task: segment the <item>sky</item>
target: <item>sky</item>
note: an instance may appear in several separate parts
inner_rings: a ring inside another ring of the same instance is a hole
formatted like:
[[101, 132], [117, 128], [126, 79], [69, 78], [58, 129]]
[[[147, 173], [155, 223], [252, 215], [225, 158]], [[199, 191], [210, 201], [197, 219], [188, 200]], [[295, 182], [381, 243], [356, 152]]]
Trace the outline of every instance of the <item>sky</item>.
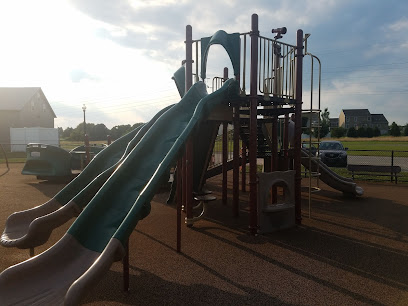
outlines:
[[[0, 0], [0, 87], [41, 87], [56, 114], [55, 127], [76, 127], [83, 119], [82, 105], [86, 104], [86, 118], [89, 123], [104, 123], [109, 129], [116, 125], [146, 122], [164, 107], [179, 101], [178, 93], [171, 78], [185, 57], [184, 41], [186, 24], [193, 27], [193, 39], [210, 36], [218, 30], [243, 33], [250, 31], [251, 14], [258, 13], [260, 35], [273, 38], [271, 29], [284, 26], [288, 29], [281, 41], [295, 45], [297, 28], [311, 34], [308, 41], [308, 50], [319, 58], [322, 64], [321, 109], [328, 108], [331, 117], [338, 117], [342, 109], [355, 108], [368, 108], [372, 114], [383, 113], [390, 123], [394, 121], [400, 125], [408, 124], [408, 1], [397, 0], [380, 1], [368, 0], [226, 0], [222, 1], [164, 0], [118, 0], [114, 1], [98, 0]], [[208, 76], [222, 76], [222, 68], [231, 66], [226, 54], [215, 48], [208, 57]], [[310, 59], [305, 57], [303, 95], [304, 104], [307, 108], [310, 100]], [[315, 80], [313, 97], [315, 102], [317, 96]]]

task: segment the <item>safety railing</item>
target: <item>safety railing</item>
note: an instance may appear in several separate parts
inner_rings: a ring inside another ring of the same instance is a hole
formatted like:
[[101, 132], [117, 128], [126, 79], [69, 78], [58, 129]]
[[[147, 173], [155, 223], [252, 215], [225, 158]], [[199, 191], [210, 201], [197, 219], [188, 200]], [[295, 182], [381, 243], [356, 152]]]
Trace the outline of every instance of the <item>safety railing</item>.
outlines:
[[[398, 179], [398, 183], [408, 182], [408, 151], [390, 150], [347, 150], [348, 155], [347, 160], [348, 165], [352, 165], [373, 166], [374, 170], [378, 166], [384, 166], [392, 168], [399, 167], [402, 172], [397, 173]], [[358, 171], [364, 174], [359, 174], [358, 172], [354, 173], [354, 179], [359, 180], [384, 181], [394, 181], [394, 174], [390, 173], [389, 174], [376, 175], [375, 171], [370, 173], [364, 173], [364, 171]], [[352, 172], [347, 170], [347, 168], [341, 168], [333, 167], [330, 169], [343, 176], [348, 177], [352, 177]]]
[[260, 36], [259, 41], [258, 72], [258, 90], [265, 95], [272, 95], [283, 98], [293, 99], [295, 94], [295, 46], [290, 45], [276, 40]]
[[[277, 97], [288, 99], [294, 99], [295, 93], [295, 79], [296, 75], [295, 66], [295, 53], [296, 46], [292, 45], [270, 38], [259, 36], [258, 43], [258, 86], [258, 92], [265, 95], [266, 99], [270, 95]], [[247, 90], [249, 86], [249, 73], [251, 62], [250, 49], [251, 33], [248, 32], [240, 34], [241, 41], [240, 50], [240, 70], [239, 77], [241, 90], [242, 94], [247, 94]], [[201, 40], [193, 40], [192, 48], [193, 62], [192, 69], [193, 79], [193, 83], [198, 82], [200, 78], [201, 60]], [[212, 85], [213, 92], [219, 85], [219, 83]]]

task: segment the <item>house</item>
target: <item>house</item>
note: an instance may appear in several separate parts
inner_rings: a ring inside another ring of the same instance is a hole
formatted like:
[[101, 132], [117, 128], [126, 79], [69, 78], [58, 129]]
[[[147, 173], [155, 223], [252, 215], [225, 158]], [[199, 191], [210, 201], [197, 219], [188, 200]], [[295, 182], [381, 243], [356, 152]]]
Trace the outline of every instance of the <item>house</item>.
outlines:
[[365, 128], [369, 127], [373, 128], [378, 127], [382, 135], [388, 133], [388, 121], [383, 114], [371, 114], [368, 109], [343, 109], [340, 114], [338, 126], [342, 127], [347, 129], [353, 127], [356, 129], [363, 127]]
[[339, 126], [347, 129], [353, 127], [357, 129], [360, 127], [366, 127], [364, 128], [371, 126], [371, 115], [368, 109], [343, 109], [340, 114], [339, 119]]
[[372, 124], [372, 128], [373, 128], [377, 127], [380, 131], [381, 135], [387, 134], [388, 132], [389, 127], [389, 123], [388, 121], [383, 114], [372, 114], [372, 120], [371, 118]]
[[329, 118], [330, 122], [330, 128], [335, 128], [339, 127], [339, 118]]
[[0, 89], [0, 143], [8, 145], [10, 142], [10, 128], [37, 127], [54, 128], [54, 119], [57, 117], [40, 87], [4, 87]]

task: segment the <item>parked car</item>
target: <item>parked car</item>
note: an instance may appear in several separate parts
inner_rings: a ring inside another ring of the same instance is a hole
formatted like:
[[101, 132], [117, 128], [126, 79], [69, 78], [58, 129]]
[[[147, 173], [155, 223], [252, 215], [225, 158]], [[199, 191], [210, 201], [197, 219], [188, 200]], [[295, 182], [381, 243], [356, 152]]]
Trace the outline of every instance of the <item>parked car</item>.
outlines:
[[317, 151], [317, 149], [312, 143], [311, 147], [310, 144], [307, 142], [302, 142], [302, 149], [308, 152], [309, 151], [312, 156], [315, 156]]
[[348, 148], [344, 148], [343, 144], [339, 141], [322, 141], [319, 146], [319, 156], [322, 162], [328, 166], [343, 167], [347, 167], [347, 152]]

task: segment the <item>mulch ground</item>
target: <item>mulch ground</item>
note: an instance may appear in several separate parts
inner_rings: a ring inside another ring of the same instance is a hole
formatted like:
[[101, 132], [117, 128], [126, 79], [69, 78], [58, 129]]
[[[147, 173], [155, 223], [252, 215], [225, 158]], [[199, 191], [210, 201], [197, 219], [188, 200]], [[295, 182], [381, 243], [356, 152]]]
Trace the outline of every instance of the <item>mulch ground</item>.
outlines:
[[[157, 194], [153, 201], [151, 214], [139, 223], [130, 238], [130, 292], [123, 292], [122, 263], [114, 263], [110, 270], [90, 292], [83, 303], [89, 305], [301, 305], [408, 305], [408, 186], [404, 184], [370, 183], [360, 183], [366, 192], [361, 198], [348, 198], [320, 182], [321, 191], [312, 194], [309, 218], [309, 200], [307, 191], [302, 193], [302, 225], [272, 234], [250, 236], [247, 231], [248, 221], [247, 199], [249, 193], [242, 193], [240, 215], [237, 219], [232, 217], [231, 196], [226, 207], [218, 200], [212, 203], [205, 219], [198, 222], [191, 228], [182, 227], [182, 253], [176, 253], [176, 212], [174, 205], [166, 205], [167, 192], [163, 191]], [[0, 225], [2, 229], [6, 219], [11, 213], [42, 204], [59, 191], [65, 185], [39, 181], [35, 177], [20, 175], [23, 164], [11, 164], [11, 169], [7, 172], [4, 164], [0, 164]], [[28, 250], [0, 247], [0, 271], [29, 258]], [[34, 251], [38, 254], [53, 245], [65, 232], [71, 224], [67, 224], [54, 231], [49, 241]], [[208, 181], [207, 187], [221, 200], [220, 176]], [[229, 191], [231, 195], [232, 186], [229, 180]]]

